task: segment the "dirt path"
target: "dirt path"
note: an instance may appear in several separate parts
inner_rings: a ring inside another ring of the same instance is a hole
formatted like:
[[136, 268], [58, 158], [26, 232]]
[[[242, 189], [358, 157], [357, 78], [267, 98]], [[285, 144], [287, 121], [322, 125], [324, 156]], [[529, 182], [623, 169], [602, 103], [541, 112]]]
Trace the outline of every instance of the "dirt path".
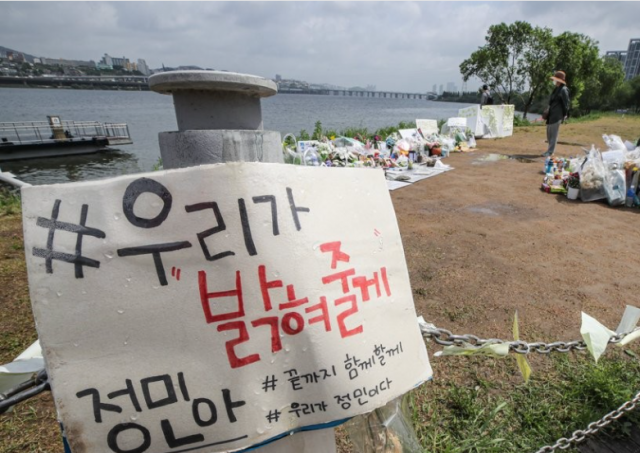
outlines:
[[[447, 161], [455, 170], [393, 192], [392, 196], [403, 238], [418, 313], [440, 326], [457, 331], [485, 336], [509, 337], [513, 312], [518, 309], [525, 338], [579, 339], [580, 311], [585, 311], [615, 329], [626, 304], [637, 304], [637, 283], [640, 279], [640, 257], [635, 249], [635, 243], [639, 236], [635, 226], [640, 210], [624, 208], [611, 208], [602, 202], [588, 203], [572, 202], [562, 196], [546, 194], [539, 190], [542, 178], [543, 158], [535, 156], [545, 150], [545, 127], [522, 128], [512, 137], [496, 140], [479, 140], [477, 153], [453, 154]], [[602, 132], [615, 133], [626, 139], [636, 139], [640, 132], [640, 121], [607, 118], [594, 122], [563, 126], [559, 135], [562, 142], [592, 144], [604, 148]], [[479, 161], [484, 153], [531, 155], [537, 162], [527, 163], [512, 159], [493, 162]], [[583, 153], [578, 146], [559, 145], [558, 154], [568, 156]]]
[[[544, 127], [518, 128], [513, 137], [495, 140], [479, 140], [477, 152], [452, 155], [446, 162], [456, 169], [391, 193], [405, 247], [417, 312], [437, 325], [461, 333], [471, 333], [484, 337], [508, 338], [514, 311], [519, 310], [522, 337], [530, 341], [548, 339], [579, 339], [580, 311], [584, 311], [614, 329], [626, 304], [638, 305], [637, 288], [640, 281], [640, 256], [634, 248], [640, 236], [636, 230], [640, 209], [610, 208], [604, 203], [569, 202], [565, 197], [540, 192], [542, 158], [536, 157], [546, 149]], [[0, 256], [2, 265], [0, 279], [0, 364], [9, 361], [36, 338], [29, 304], [21, 243], [22, 233], [19, 218], [0, 218]], [[8, 416], [0, 417], [0, 452], [34, 451], [61, 452], [62, 448], [50, 397], [43, 396]], [[561, 126], [561, 142], [604, 146], [601, 134], [614, 133], [625, 139], [636, 139], [640, 134], [640, 119], [605, 118], [594, 122]], [[528, 163], [510, 159], [496, 162], [478, 161], [486, 153], [533, 156], [538, 162]], [[559, 145], [558, 154], [567, 156], [582, 153], [580, 146]], [[448, 366], [434, 360], [435, 380]]]

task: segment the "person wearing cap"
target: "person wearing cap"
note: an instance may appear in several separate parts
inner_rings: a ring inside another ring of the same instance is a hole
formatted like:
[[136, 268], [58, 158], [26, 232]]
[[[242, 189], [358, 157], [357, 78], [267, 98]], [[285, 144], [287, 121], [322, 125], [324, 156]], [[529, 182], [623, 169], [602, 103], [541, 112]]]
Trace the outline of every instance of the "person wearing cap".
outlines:
[[547, 157], [553, 155], [555, 151], [555, 147], [558, 140], [560, 124], [565, 121], [568, 115], [570, 104], [570, 97], [568, 88], [566, 85], [566, 75], [564, 71], [557, 71], [551, 78], [555, 83], [555, 87], [549, 99], [548, 112], [546, 119], [547, 125], [547, 133], [548, 149], [542, 156]]

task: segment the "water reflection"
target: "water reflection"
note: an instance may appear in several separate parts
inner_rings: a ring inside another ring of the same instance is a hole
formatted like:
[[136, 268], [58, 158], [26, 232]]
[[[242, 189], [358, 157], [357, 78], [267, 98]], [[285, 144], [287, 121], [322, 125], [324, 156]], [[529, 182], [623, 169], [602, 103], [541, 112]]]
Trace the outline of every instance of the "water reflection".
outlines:
[[111, 177], [115, 176], [142, 172], [137, 156], [133, 153], [117, 149], [91, 154], [10, 161], [0, 163], [0, 167], [4, 171], [9, 171], [25, 182], [35, 185], [81, 181]]

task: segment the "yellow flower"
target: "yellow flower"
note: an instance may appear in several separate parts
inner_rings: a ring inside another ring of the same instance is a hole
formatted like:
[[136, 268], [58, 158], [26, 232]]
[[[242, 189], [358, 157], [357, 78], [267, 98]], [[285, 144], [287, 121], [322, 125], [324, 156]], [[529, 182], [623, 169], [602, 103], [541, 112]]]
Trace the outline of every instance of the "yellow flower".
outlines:
[[335, 135], [333, 135], [329, 138], [332, 140], [335, 140], [336, 136], [335, 138]]

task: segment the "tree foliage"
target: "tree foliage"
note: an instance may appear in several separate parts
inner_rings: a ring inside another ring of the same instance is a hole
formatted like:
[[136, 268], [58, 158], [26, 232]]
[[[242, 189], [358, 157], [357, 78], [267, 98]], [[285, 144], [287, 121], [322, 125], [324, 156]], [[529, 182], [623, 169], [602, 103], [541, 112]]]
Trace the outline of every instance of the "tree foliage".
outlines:
[[[465, 81], [477, 76], [483, 83], [490, 85], [502, 102], [511, 103], [517, 97], [522, 101], [525, 118], [531, 106], [538, 100], [547, 96], [554, 89], [550, 77], [556, 70], [563, 70], [566, 75], [567, 84], [571, 94], [572, 108], [576, 110], [589, 110], [595, 106], [605, 104], [612, 105], [615, 94], [621, 83], [619, 68], [613, 62], [600, 59], [597, 42], [585, 35], [568, 31], [554, 37], [551, 29], [531, 26], [528, 22], [518, 21], [510, 24], [491, 25], [485, 38], [486, 43], [460, 64], [460, 70]], [[586, 91], [584, 102], [580, 100]]]
[[639, 76], [629, 81], [630, 95], [627, 106], [634, 107], [636, 113], [640, 113], [640, 76]]
[[619, 103], [617, 93], [623, 86], [625, 74], [621, 62], [615, 59], [608, 57], [604, 57], [599, 61], [596, 73], [590, 78], [585, 81], [584, 89], [580, 101], [581, 109], [588, 113], [595, 109], [604, 110], [609, 110], [615, 108]]
[[567, 86], [569, 87], [571, 95], [572, 108], [576, 109], [580, 108], [580, 100], [586, 85], [591, 78], [596, 77], [601, 67], [602, 61], [599, 56], [599, 50], [597, 46], [597, 42], [585, 35], [577, 33], [565, 32], [555, 38], [555, 43], [558, 50], [558, 54], [555, 63], [555, 70], [563, 70], [566, 75]]
[[533, 27], [527, 22], [517, 21], [509, 25], [504, 23], [490, 26], [485, 40], [486, 44], [461, 63], [460, 69], [465, 81], [472, 77], [477, 77], [485, 84], [490, 85], [502, 102], [511, 103], [513, 96], [521, 96], [525, 91], [525, 117], [529, 107], [544, 85], [545, 81], [552, 69], [557, 53], [551, 30], [547, 28]]

